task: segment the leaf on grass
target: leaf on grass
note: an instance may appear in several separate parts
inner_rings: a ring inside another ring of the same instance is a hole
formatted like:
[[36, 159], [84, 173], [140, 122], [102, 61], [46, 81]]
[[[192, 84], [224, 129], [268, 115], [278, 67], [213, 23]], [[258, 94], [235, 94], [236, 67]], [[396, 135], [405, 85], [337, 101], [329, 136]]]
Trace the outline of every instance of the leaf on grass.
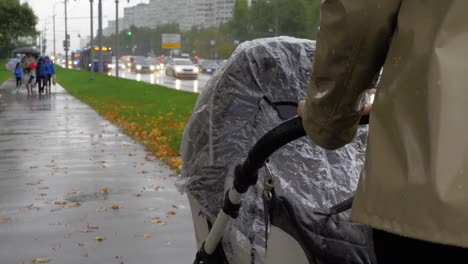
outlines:
[[105, 238], [102, 236], [99, 236], [95, 237], [95, 241], [96, 240], [100, 242], [104, 240]]
[[144, 237], [147, 238], [148, 238], [152, 235], [148, 233], [144, 233]]
[[170, 210], [172, 211], [168, 211], [167, 214], [170, 215], [175, 215], [176, 213], [177, 212]]
[[116, 210], [121, 208], [122, 207], [118, 204], [113, 204], [112, 207], [112, 209]]
[[32, 261], [32, 262], [37, 263], [48, 263], [49, 261], [49, 259], [47, 258], [34, 258]]

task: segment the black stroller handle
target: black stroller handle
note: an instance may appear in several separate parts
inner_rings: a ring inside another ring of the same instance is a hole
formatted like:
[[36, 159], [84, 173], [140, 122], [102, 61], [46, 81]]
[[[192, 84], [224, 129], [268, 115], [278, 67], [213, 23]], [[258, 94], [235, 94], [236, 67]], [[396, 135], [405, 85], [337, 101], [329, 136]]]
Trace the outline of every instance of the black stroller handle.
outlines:
[[306, 135], [302, 122], [302, 117], [296, 116], [275, 127], [262, 137], [257, 142], [249, 152], [248, 156], [243, 164], [237, 166], [235, 172], [234, 188], [240, 193], [245, 193], [251, 185], [256, 184], [258, 178], [257, 173], [264, 165], [267, 159], [277, 150], [288, 143]]
[[[255, 185], [258, 179], [258, 172], [264, 165], [266, 161], [276, 150], [289, 143], [306, 135], [303, 125], [301, 117], [296, 116], [275, 127], [262, 137], [257, 142], [249, 152], [248, 156], [243, 164], [237, 166], [235, 170], [234, 188], [240, 193], [245, 193], [251, 185]], [[369, 123], [369, 116], [367, 115], [362, 117], [359, 123], [361, 125], [365, 125]]]

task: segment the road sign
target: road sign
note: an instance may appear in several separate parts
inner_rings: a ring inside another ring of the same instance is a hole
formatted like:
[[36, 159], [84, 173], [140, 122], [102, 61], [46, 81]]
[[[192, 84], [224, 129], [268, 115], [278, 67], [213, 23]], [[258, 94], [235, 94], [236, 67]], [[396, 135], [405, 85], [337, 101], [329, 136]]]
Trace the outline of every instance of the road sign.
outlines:
[[180, 34], [162, 34], [162, 48], [165, 49], [180, 49], [181, 47], [181, 38]]

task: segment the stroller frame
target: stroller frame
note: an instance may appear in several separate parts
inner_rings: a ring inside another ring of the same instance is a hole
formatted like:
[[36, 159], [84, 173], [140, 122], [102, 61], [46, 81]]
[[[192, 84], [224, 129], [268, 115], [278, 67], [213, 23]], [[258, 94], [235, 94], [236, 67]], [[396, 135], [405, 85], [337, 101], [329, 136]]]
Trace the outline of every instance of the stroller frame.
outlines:
[[[226, 192], [222, 208], [219, 213], [214, 224], [211, 228], [209, 226], [201, 227], [199, 224], [207, 219], [200, 221], [200, 215], [198, 215], [198, 221], [195, 220], [196, 205], [192, 199], [191, 205], [195, 223], [197, 231], [203, 228], [204, 232], [198, 232], [197, 236], [197, 240], [201, 239], [201, 233], [209, 232], [205, 241], [201, 245], [195, 259], [194, 264], [213, 264], [228, 263], [225, 256], [221, 245], [221, 241], [225, 230], [230, 221], [238, 216], [241, 203], [242, 194], [246, 193], [249, 188], [257, 183], [258, 179], [258, 172], [266, 163], [270, 155], [283, 146], [306, 135], [300, 117], [294, 117], [279, 125], [271, 130], [261, 138], [249, 152], [248, 156], [243, 163], [236, 166], [235, 170], [233, 186]], [[340, 260], [331, 260], [331, 262], [324, 262], [323, 259], [330, 259], [326, 256], [322, 256], [322, 261], [314, 261], [315, 257], [304, 251], [305, 245], [296, 239], [301, 234], [297, 234], [297, 230], [291, 230], [287, 232], [272, 225], [268, 235], [273, 242], [268, 245], [268, 249], [266, 253], [265, 263], [271, 264], [291, 262], [301, 264], [314, 263], [348, 263], [346, 262], [334, 262]], [[333, 215], [350, 209], [354, 198], [352, 197], [328, 209], [319, 209], [314, 213], [328, 215]], [[266, 195], [275, 196], [272, 182], [270, 188], [264, 190]], [[371, 255], [368, 260], [361, 263], [375, 263], [375, 258]], [[369, 119], [365, 115], [361, 120], [360, 124], [367, 124]], [[279, 252], [277, 251], [287, 252], [287, 254], [268, 254], [271, 252]], [[275, 208], [281, 207], [276, 203]], [[278, 243], [274, 241], [283, 241], [283, 243]]]

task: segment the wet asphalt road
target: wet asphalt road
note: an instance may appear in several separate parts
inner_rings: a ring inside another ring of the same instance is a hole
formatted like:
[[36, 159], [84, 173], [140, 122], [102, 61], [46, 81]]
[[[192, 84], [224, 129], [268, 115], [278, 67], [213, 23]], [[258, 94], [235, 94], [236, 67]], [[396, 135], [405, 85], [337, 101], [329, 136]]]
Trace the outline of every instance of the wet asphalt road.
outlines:
[[[30, 263], [35, 258], [49, 258], [49, 263], [64, 264], [108, 264], [192, 263], [196, 245], [187, 198], [176, 190], [174, 172], [146, 152], [142, 146], [122, 133], [118, 128], [102, 118], [94, 111], [71, 96], [58, 86], [53, 88], [53, 94], [48, 96], [27, 95], [25, 89], [18, 93], [13, 90], [14, 81], [10, 80], [0, 86], [0, 264]], [[99, 235], [105, 238], [100, 242], [96, 240]], [[112, 209], [112, 205], [119, 205], [121, 209]]]
[[[197, 80], [185, 79], [178, 79], [171, 76], [167, 76], [164, 72], [146, 73], [135, 73], [128, 70], [119, 71], [119, 76], [123, 78], [140, 81], [146, 82], [152, 84], [157, 84], [171, 88], [175, 89], [180, 90], [188, 91], [198, 93], [202, 91], [206, 85], [209, 79], [211, 79], [212, 75], [201, 73], [198, 76]], [[108, 74], [115, 76], [115, 71], [112, 71]]]

